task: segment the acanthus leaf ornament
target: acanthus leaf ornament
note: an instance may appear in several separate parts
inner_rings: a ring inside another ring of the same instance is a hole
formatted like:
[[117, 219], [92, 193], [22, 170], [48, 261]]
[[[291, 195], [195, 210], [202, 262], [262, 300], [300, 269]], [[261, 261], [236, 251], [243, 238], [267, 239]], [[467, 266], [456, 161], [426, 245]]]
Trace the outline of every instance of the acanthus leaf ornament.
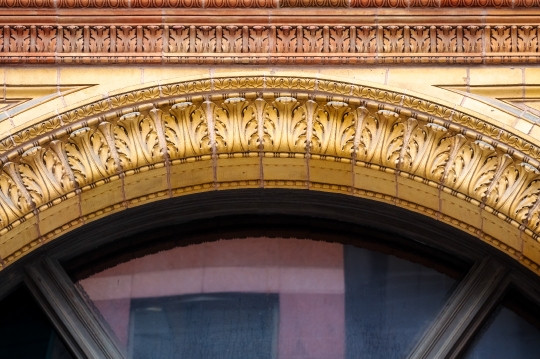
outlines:
[[403, 161], [402, 170], [412, 173], [435, 182], [440, 182], [444, 173], [444, 170], [449, 159], [450, 151], [450, 145], [448, 138], [450, 135], [445, 127], [431, 123], [423, 125], [419, 125], [411, 136], [407, 146], [408, 150], [407, 152], [408, 156], [404, 156]]
[[12, 162], [5, 163], [0, 174], [0, 219], [2, 227], [6, 227], [14, 221], [23, 217], [33, 209], [33, 204], [24, 186], [21, 186], [21, 182], [17, 179], [18, 175], [16, 171], [16, 164]]
[[205, 154], [211, 154], [211, 142], [205, 115], [204, 111], [201, 109], [200, 104], [196, 105], [191, 102], [182, 102], [172, 106], [170, 112], [173, 116], [169, 117], [165, 117], [164, 122], [165, 137], [167, 141], [168, 152], [171, 159], [177, 159], [188, 158], [198, 156]]
[[354, 146], [355, 128], [354, 117], [351, 113], [352, 111], [347, 103], [336, 101], [331, 101], [317, 111], [313, 119], [313, 132], [311, 144], [311, 152], [323, 155], [331, 154], [341, 157], [348, 157], [352, 156]]
[[[10, 224], [18, 223], [61, 202], [77, 198], [67, 194], [84, 193], [111, 180], [166, 166], [176, 166], [217, 157], [261, 157], [280, 157], [297, 158], [297, 170], [306, 165], [322, 166], [326, 163], [354, 161], [354, 169], [365, 167], [367, 172], [377, 170], [395, 174], [390, 181], [406, 178], [451, 194], [501, 218], [528, 233], [538, 235], [540, 199], [540, 151], [533, 144], [518, 136], [472, 115], [447, 108], [443, 105], [384, 89], [321, 79], [271, 76], [261, 76], [204, 79], [182, 83], [171, 83], [112, 96], [104, 102], [91, 103], [55, 116], [56, 124], [49, 119], [13, 135], [13, 145], [5, 150], [0, 178], [0, 224], [4, 233], [11, 230]], [[183, 187], [168, 190], [173, 194], [190, 190]], [[178, 166], [178, 171], [168, 171], [168, 176], [183, 174]], [[211, 187], [197, 186], [196, 191]], [[211, 160], [200, 167], [211, 165]]]
[[[308, 117], [306, 108], [302, 106], [294, 97], [277, 97], [271, 106], [266, 107], [264, 123], [264, 132], [272, 142], [264, 145], [265, 151], [294, 153], [295, 152], [304, 152], [307, 144], [307, 121], [311, 121]], [[306, 106], [312, 106], [307, 103]]]
[[214, 114], [214, 118], [217, 146], [219, 151], [234, 153], [241, 153], [258, 149], [258, 123], [255, 116], [256, 112], [246, 99], [239, 97], [226, 99], [220, 107], [216, 107]]
[[23, 153], [21, 157], [21, 163], [19, 166], [19, 170], [22, 180], [31, 196], [34, 203], [38, 206], [46, 203], [65, 194], [73, 189], [73, 185], [69, 173], [71, 170], [64, 167], [67, 162], [59, 156], [65, 156], [58, 147], [62, 145], [57, 141], [52, 141], [50, 150], [39, 146], [31, 148]]
[[121, 116], [113, 130], [115, 140], [115, 144], [123, 170], [136, 168], [157, 162], [156, 159], [162, 160], [163, 156], [160, 150], [158, 137], [155, 129], [155, 125], [151, 118], [138, 112], [134, 112]]
[[108, 124], [102, 124], [97, 129], [93, 129], [86, 127], [79, 129], [70, 134], [69, 139], [66, 144], [66, 151], [68, 162], [72, 169], [75, 180], [80, 187], [96, 182], [100, 179], [108, 177], [117, 171], [116, 165], [103, 128]]

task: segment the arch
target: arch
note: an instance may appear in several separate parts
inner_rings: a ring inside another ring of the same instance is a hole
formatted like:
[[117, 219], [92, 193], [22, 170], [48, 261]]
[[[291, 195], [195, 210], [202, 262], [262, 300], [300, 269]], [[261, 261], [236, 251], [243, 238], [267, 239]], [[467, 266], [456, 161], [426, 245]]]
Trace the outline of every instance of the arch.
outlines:
[[4, 268], [26, 253], [78, 227], [123, 209], [162, 199], [200, 192], [241, 188], [287, 188], [339, 193], [388, 203], [440, 220], [489, 243], [535, 272], [540, 273], [540, 214], [540, 150], [536, 142], [514, 130], [504, 128], [493, 119], [475, 115], [465, 110], [384, 87], [315, 78], [252, 75], [248, 76], [198, 79], [137, 88], [78, 106], [60, 114], [43, 118], [0, 142], [2, 149], [0, 181], [0, 257]]

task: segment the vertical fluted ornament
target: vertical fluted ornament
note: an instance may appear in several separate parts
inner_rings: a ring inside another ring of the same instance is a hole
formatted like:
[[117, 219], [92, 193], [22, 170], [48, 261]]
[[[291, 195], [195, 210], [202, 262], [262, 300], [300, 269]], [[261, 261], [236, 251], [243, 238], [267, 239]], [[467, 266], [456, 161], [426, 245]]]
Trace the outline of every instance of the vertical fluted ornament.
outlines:
[[445, 179], [444, 184], [459, 191], [479, 200], [483, 198], [487, 189], [493, 178], [497, 167], [497, 154], [492, 145], [482, 141], [478, 140], [473, 142], [466, 142], [460, 147], [452, 161], [451, 165]]
[[441, 181], [445, 168], [450, 156], [451, 143], [447, 140], [450, 135], [445, 127], [432, 123], [423, 126], [419, 126], [411, 136], [407, 145], [407, 151], [405, 156], [403, 156], [403, 162], [401, 168], [406, 171], [437, 182]]
[[347, 103], [336, 101], [329, 102], [317, 112], [314, 118], [313, 125], [311, 145], [311, 153], [341, 157], [351, 157], [353, 152], [355, 131], [355, 119], [351, 109]]
[[122, 116], [114, 127], [113, 131], [115, 142], [115, 146], [117, 150], [122, 168], [124, 170], [130, 169], [152, 164], [163, 160], [163, 155], [160, 149], [158, 137], [154, 123], [150, 117], [144, 115], [139, 112], [134, 112]]
[[218, 152], [239, 153], [258, 149], [258, 126], [255, 108], [252, 106], [243, 98], [238, 97], [225, 100], [220, 107], [216, 108], [214, 119], [216, 136], [216, 143]]
[[16, 164], [12, 162], [4, 164], [0, 173], [0, 221], [3, 228], [32, 210], [33, 205], [29, 199], [29, 195], [26, 193], [26, 189], [20, 186], [17, 180], [12, 177], [18, 175], [16, 172]]
[[307, 128], [306, 107], [313, 106], [312, 103], [307, 102], [304, 108], [294, 97], [278, 97], [272, 102], [272, 106], [267, 106], [265, 114], [264, 127], [265, 138], [270, 138], [272, 143], [264, 145], [265, 151], [278, 152], [304, 152], [306, 147]]
[[[62, 160], [58, 157], [58, 153], [50, 149], [46, 149], [37, 145], [23, 153], [19, 170], [23, 182], [31, 196], [34, 203], [38, 206], [46, 203], [65, 194], [73, 189], [73, 185], [68, 174], [71, 171], [66, 169]], [[58, 141], [54, 142], [58, 145]]]
[[534, 167], [529, 164], [523, 162], [517, 163], [508, 159], [504, 165], [504, 169], [490, 192], [487, 196], [486, 200], [486, 204], [500, 212], [511, 214], [515, 218], [521, 221], [525, 220], [529, 215], [529, 211], [539, 198], [540, 192], [540, 172]]
[[208, 127], [204, 111], [198, 106], [190, 102], [184, 102], [173, 105], [170, 111], [173, 116], [164, 118], [165, 137], [167, 141], [167, 148], [171, 159], [176, 159], [193, 157], [205, 154], [211, 154], [211, 142], [209, 134]]
[[66, 149], [67, 159], [73, 173], [76, 183], [80, 187], [93, 183], [103, 178], [106, 178], [117, 171], [116, 165], [106, 138], [106, 136], [103, 132], [103, 125], [109, 125], [105, 122], [96, 129], [92, 129], [88, 127], [84, 127], [71, 133], [66, 144]]

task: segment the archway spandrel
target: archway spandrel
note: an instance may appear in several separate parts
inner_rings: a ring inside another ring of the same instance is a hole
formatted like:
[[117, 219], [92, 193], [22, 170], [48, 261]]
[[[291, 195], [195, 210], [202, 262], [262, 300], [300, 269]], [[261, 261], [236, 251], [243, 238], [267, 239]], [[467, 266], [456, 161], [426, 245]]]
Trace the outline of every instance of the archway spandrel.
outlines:
[[43, 243], [48, 242], [74, 228], [112, 213], [153, 201], [200, 192], [241, 188], [292, 188], [341, 193], [385, 202], [412, 210], [445, 222], [473, 234], [537, 271], [536, 243], [524, 245], [526, 241], [536, 242], [539, 233], [540, 177], [536, 145], [484, 118], [436, 103], [392, 90], [330, 80], [308, 78], [253, 76], [171, 83], [122, 93], [58, 114], [62, 121], [54, 122], [51, 117], [12, 136], [13, 146], [2, 154], [4, 161], [0, 199], [3, 248], [1, 255], [5, 266]]

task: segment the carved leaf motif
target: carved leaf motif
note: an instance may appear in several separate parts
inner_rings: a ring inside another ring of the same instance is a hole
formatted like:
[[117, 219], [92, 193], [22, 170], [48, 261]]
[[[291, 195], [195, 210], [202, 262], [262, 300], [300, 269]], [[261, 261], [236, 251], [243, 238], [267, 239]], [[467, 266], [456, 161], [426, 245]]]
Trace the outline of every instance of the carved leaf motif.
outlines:
[[222, 52], [229, 52], [233, 53], [236, 52], [241, 52], [242, 46], [242, 29], [236, 26], [227, 26], [223, 29], [222, 48]]
[[517, 48], [518, 52], [537, 52], [538, 46], [537, 27], [527, 26], [522, 26], [518, 28], [518, 44]]
[[135, 52], [136, 46], [136, 30], [131, 26], [120, 26], [116, 31], [116, 52]]
[[397, 52], [403, 52], [404, 46], [403, 31], [403, 27], [393, 26], [389, 26], [384, 28], [383, 32], [384, 36], [383, 41], [383, 48], [384, 52], [388, 53]]
[[290, 153], [299, 152], [305, 152], [307, 141], [307, 121], [312, 118], [316, 105], [313, 101], [307, 101], [303, 107], [294, 97], [279, 97], [274, 100], [271, 105], [267, 106], [264, 113], [264, 129], [263, 127], [264, 150], [274, 152], [286, 152]]
[[168, 152], [171, 159], [192, 157], [211, 153], [211, 141], [208, 130], [205, 113], [200, 107], [190, 102], [182, 102], [174, 105], [170, 111], [173, 116], [166, 116], [164, 120], [165, 136], [167, 143]]
[[214, 27], [208, 26], [201, 26], [196, 29], [196, 33], [195, 46], [197, 52], [203, 52], [205, 53], [210, 52], [214, 52], [216, 49], [216, 34], [215, 36], [216, 31]]
[[[9, 48], [10, 52], [25, 52], [29, 49], [30, 41], [30, 37], [29, 33], [30, 33], [29, 27], [17, 25], [10, 28], [9, 44]], [[4, 33], [4, 38], [6, 37]]]
[[258, 146], [258, 128], [257, 113], [256, 109], [243, 98], [229, 98], [222, 103], [221, 108], [217, 107], [214, 112], [214, 122], [216, 138], [216, 146], [219, 152], [227, 152], [232, 153], [247, 152], [250, 150], [257, 150]]
[[250, 52], [255, 53], [267, 52], [269, 44], [269, 39], [268, 39], [270, 32], [266, 27], [262, 26], [254, 26], [249, 29], [249, 33], [248, 46]]
[[374, 162], [385, 166], [394, 167], [396, 166], [402, 144], [403, 125], [400, 121], [399, 115], [397, 113], [385, 110], [380, 110], [375, 113], [367, 111], [363, 114], [362, 129], [359, 139], [358, 160], [366, 162]]
[[530, 165], [525, 163], [517, 164], [510, 161], [509, 162], [499, 178], [493, 188], [487, 196], [486, 204], [494, 208], [503, 213], [507, 213], [514, 218], [521, 222], [528, 217], [529, 211], [539, 198], [540, 192], [540, 172]]
[[23, 182], [31, 196], [34, 203], [39, 206], [61, 196], [70, 191], [73, 187], [69, 174], [69, 169], [65, 167], [66, 162], [58, 156], [64, 156], [59, 141], [54, 141], [51, 145], [52, 149], [46, 149], [39, 146], [31, 148], [22, 155], [19, 170]]
[[121, 116], [113, 130], [115, 141], [115, 146], [117, 150], [122, 168], [124, 170], [136, 168], [155, 163], [163, 159], [163, 155], [161, 152], [157, 133], [155, 129], [155, 125], [151, 118], [138, 112], [134, 112]]
[[451, 166], [445, 177], [444, 183], [458, 191], [480, 200], [485, 196], [486, 191], [494, 176], [498, 163], [497, 158], [497, 154], [492, 146], [484, 142], [478, 140], [474, 142], [466, 142], [460, 146], [455, 156], [452, 160]]
[[169, 33], [169, 52], [185, 53], [189, 52], [189, 27], [178, 25], [170, 28]]
[[457, 51], [457, 45], [456, 28], [451, 26], [440, 26], [437, 30], [437, 36], [436, 43], [437, 51], [441, 53], [452, 53]]
[[277, 29], [276, 50], [279, 53], [295, 53], [296, 51], [297, 44], [296, 29], [290, 26], [282, 26]]
[[16, 176], [16, 164], [9, 162], [4, 166], [0, 175], [0, 219], [2, 227], [8, 226], [8, 224], [30, 212], [32, 208], [32, 204], [28, 202], [27, 198], [25, 197], [13, 176]]
[[64, 33], [63, 52], [82, 52], [83, 46], [83, 34], [82, 36], [83, 29], [78, 26], [68, 26], [64, 29]]
[[482, 51], [482, 41], [483, 29], [477, 26], [468, 26], [463, 29], [464, 35], [463, 40], [464, 52], [474, 53]]
[[109, 37], [110, 32], [109, 28], [104, 26], [94, 26], [90, 28], [90, 42], [89, 46], [92, 52], [109, 52], [110, 48], [110, 35]]
[[424, 26], [415, 26], [410, 29], [410, 51], [413, 53], [422, 53], [426, 52], [426, 53], [430, 51], [430, 46], [429, 29]]
[[328, 103], [323, 107], [318, 109], [313, 120], [313, 131], [311, 145], [311, 152], [314, 153], [339, 157], [351, 157], [354, 149], [355, 123], [355, 119], [351, 109], [347, 103], [334, 101]]
[[330, 29], [330, 52], [339, 53], [345, 52], [349, 52], [350, 44], [349, 28], [342, 26], [335, 26]]
[[506, 26], [495, 26], [491, 31], [491, 52], [509, 52], [511, 47], [510, 42], [510, 28]]
[[450, 156], [451, 142], [448, 140], [450, 135], [445, 127], [433, 123], [429, 123], [415, 128], [407, 143], [405, 153], [402, 157], [402, 164], [401, 169], [428, 179], [438, 182], [442, 179], [448, 161]]
[[37, 52], [54, 52], [56, 49], [56, 41], [57, 31], [55, 27], [51, 26], [40, 26], [37, 31], [37, 36], [36, 40]]
[[116, 165], [106, 138], [110, 130], [110, 123], [103, 123], [96, 129], [92, 129], [88, 127], [84, 127], [71, 133], [68, 141], [66, 144], [66, 151], [68, 162], [73, 172], [75, 180], [79, 187], [87, 185], [108, 177], [117, 171]]
[[376, 44], [377, 42], [375, 32], [377, 31], [373, 27], [369, 26], [362, 26], [357, 29], [357, 52], [362, 53], [373, 53], [377, 51]]
[[144, 28], [143, 46], [144, 52], [161, 52], [163, 45], [163, 29], [158, 26], [148, 26]]
[[324, 31], [317, 26], [309, 26], [304, 29], [304, 35], [302, 41], [303, 47], [303, 51], [307, 53], [313, 53], [322, 52], [323, 46], [323, 37], [322, 32]]

